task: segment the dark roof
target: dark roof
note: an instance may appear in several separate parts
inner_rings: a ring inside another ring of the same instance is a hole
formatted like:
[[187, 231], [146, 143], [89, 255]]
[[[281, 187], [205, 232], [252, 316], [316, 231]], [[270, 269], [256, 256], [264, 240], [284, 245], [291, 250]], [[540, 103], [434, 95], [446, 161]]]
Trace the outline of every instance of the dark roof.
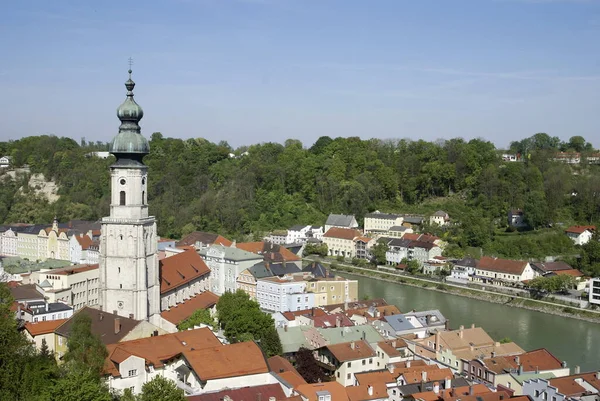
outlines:
[[355, 216], [351, 215], [330, 214], [327, 219], [326, 224], [326, 225], [344, 227], [351, 227], [355, 219]]
[[273, 273], [267, 268], [264, 262], [260, 262], [251, 267], [247, 269], [254, 277], [256, 279], [268, 277], [272, 277]]
[[11, 288], [10, 289], [11, 294], [15, 301], [27, 300], [32, 299], [37, 299], [44, 300], [44, 296], [39, 292], [37, 290], [35, 284], [30, 284], [26, 285], [23, 285]]
[[176, 246], [192, 246], [199, 242], [205, 245], [223, 245], [229, 247], [232, 243], [231, 241], [223, 237], [218, 234], [196, 231], [189, 234], [176, 243]]
[[566, 263], [562, 261], [558, 261], [554, 262], [550, 262], [546, 263], [536, 262], [530, 264], [533, 268], [539, 271], [547, 272], [551, 272], [565, 270], [572, 270], [573, 267]]
[[288, 231], [300, 231], [308, 226], [306, 225], [295, 225], [288, 229]]
[[403, 238], [393, 238], [388, 242], [388, 246], [393, 247], [397, 247], [408, 248], [411, 242], [411, 240]]
[[235, 389], [229, 389], [216, 392], [197, 395], [187, 397], [186, 400], [191, 401], [221, 401], [225, 399], [225, 396], [229, 396], [232, 401], [240, 401], [259, 400], [268, 401], [270, 397], [275, 397], [276, 400], [283, 400], [287, 398], [280, 384], [269, 384], [267, 385], [263, 385], [251, 387], [246, 387]]
[[372, 218], [385, 219], [394, 220], [401, 216], [400, 215], [388, 213], [374, 212], [373, 213], [369, 213], [365, 215], [365, 218]]
[[[92, 308], [86, 306], [78, 311], [67, 321], [55, 330], [55, 333], [68, 338], [70, 334], [71, 327], [76, 316], [80, 314], [85, 314], [91, 317], [91, 331], [93, 335], [98, 335], [104, 345], [117, 343], [123, 339], [126, 335], [138, 325], [140, 321], [116, 315], [111, 313], [105, 312]], [[118, 333], [115, 333], [116, 324], [115, 319], [119, 319], [120, 327]]]
[[422, 224], [424, 219], [424, 217], [420, 216], [416, 216], [412, 215], [414, 216], [404, 216], [404, 222], [412, 224]]
[[48, 303], [48, 309], [46, 310], [46, 302], [35, 302], [33, 303], [28, 303], [28, 308], [32, 315], [37, 315], [49, 313], [58, 312], [64, 311], [73, 309], [72, 307], [63, 303], [59, 302], [55, 303]]
[[292, 263], [286, 263], [288, 264], [280, 263], [272, 263], [268, 265], [268, 266], [270, 270], [273, 274], [275, 276], [283, 276], [287, 274], [292, 274], [301, 272], [301, 269], [296, 265]]
[[321, 263], [317, 262], [313, 262], [303, 268], [302, 271], [304, 273], [309, 273], [313, 275], [315, 277], [334, 277], [334, 275], [329, 272]]
[[473, 267], [473, 268], [477, 266], [478, 260], [473, 258], [469, 258], [467, 257], [460, 260], [457, 260], [454, 264], [456, 265], [454, 266], [469, 267]]
[[398, 231], [403, 232], [409, 229], [408, 227], [402, 226], [391, 226], [388, 231]]
[[409, 248], [421, 248], [429, 250], [437, 246], [437, 245], [434, 244], [429, 242], [421, 241], [410, 241]]

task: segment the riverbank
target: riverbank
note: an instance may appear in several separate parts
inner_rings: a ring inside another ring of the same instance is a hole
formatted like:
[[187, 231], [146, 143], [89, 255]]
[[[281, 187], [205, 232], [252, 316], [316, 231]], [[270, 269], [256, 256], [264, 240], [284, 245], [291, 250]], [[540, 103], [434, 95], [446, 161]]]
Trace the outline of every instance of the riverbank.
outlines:
[[[331, 270], [348, 273], [354, 275], [366, 277], [397, 284], [401, 284], [424, 289], [431, 291], [435, 291], [484, 301], [499, 304], [531, 310], [549, 314], [582, 320], [595, 323], [600, 323], [600, 312], [593, 311], [559, 304], [541, 300], [536, 300], [516, 295], [508, 295], [446, 283], [442, 283], [418, 277], [409, 277], [394, 273], [346, 265], [338, 266], [332, 268], [330, 265]], [[322, 263], [331, 264], [327, 261], [322, 261]]]

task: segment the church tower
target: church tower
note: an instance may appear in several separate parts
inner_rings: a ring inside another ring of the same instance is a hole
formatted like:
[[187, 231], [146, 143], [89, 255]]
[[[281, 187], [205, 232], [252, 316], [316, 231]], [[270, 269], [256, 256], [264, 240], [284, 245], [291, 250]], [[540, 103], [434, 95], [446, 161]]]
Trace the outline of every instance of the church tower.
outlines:
[[102, 310], [139, 320], [149, 320], [160, 313], [160, 291], [157, 249], [156, 221], [154, 217], [148, 215], [147, 194], [147, 167], [143, 162], [143, 157], [149, 153], [149, 143], [141, 134], [139, 122], [143, 116], [143, 110], [135, 101], [133, 91], [135, 84], [131, 78], [131, 70], [129, 70], [129, 78], [126, 82], [127, 97], [117, 110], [117, 116], [121, 122], [118, 135], [113, 139], [109, 150], [116, 158], [116, 162], [110, 167], [111, 189], [110, 216], [102, 218], [100, 253], [100, 304]]

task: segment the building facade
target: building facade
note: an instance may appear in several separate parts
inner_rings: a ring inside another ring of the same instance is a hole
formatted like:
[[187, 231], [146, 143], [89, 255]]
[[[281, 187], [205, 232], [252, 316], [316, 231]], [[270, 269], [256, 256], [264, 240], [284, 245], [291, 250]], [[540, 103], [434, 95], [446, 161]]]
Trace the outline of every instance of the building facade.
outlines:
[[376, 212], [366, 214], [364, 218], [364, 234], [373, 233], [384, 233], [389, 231], [389, 229], [395, 226], [401, 226], [404, 220], [403, 216], [395, 214], [383, 213], [379, 211], [374, 211]]
[[253, 266], [257, 263], [263, 261], [263, 256], [249, 252], [233, 247], [229, 247], [218, 245], [214, 245], [209, 248], [201, 250], [200, 254], [204, 259], [211, 271], [210, 285], [212, 292], [220, 296], [226, 292], [235, 292], [238, 287], [238, 278], [243, 271]]
[[267, 278], [257, 279], [256, 298], [261, 308], [262, 309], [275, 312], [282, 312], [295, 311], [309, 309], [315, 306], [315, 294], [306, 292], [306, 282], [300, 279], [295, 279], [291, 277], [282, 279], [278, 277], [269, 277]]

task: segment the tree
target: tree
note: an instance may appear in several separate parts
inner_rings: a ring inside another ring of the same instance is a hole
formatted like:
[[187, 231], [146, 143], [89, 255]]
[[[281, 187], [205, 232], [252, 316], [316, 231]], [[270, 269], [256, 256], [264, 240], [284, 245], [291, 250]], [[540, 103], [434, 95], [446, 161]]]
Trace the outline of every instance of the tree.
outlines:
[[91, 333], [91, 320], [90, 316], [84, 313], [77, 313], [74, 317], [67, 343], [67, 350], [63, 358], [68, 369], [75, 374], [89, 374], [90, 376], [99, 378], [102, 371], [105, 360], [108, 355], [106, 348], [98, 336]]
[[147, 382], [142, 386], [142, 390], [137, 399], [137, 401], [185, 401], [186, 399], [183, 390], [179, 389], [173, 381], [165, 378], [162, 376], [157, 375], [151, 380]]
[[177, 326], [179, 331], [183, 331], [192, 328], [201, 324], [205, 324], [215, 328], [215, 321], [211, 314], [210, 310], [206, 309], [198, 309], [189, 317], [183, 321]]
[[113, 397], [104, 382], [100, 381], [98, 376], [89, 371], [80, 371], [75, 372], [71, 371], [66, 372], [57, 382], [51, 391], [50, 400], [73, 401], [113, 401]]
[[379, 239], [376, 244], [372, 247], [371, 252], [373, 256], [372, 263], [379, 265], [385, 265], [387, 262], [386, 254], [389, 249], [387, 242], [383, 239]]
[[304, 379], [308, 383], [317, 383], [326, 381], [326, 376], [318, 365], [316, 360], [313, 355], [312, 351], [306, 348], [300, 347], [296, 355], [296, 368], [298, 372]]
[[327, 256], [328, 252], [328, 249], [327, 244], [323, 243], [324, 244], [314, 244], [308, 243], [310, 244], [306, 244], [303, 253], [304, 256], [313, 255], [315, 254], [320, 256], [323, 257]]

